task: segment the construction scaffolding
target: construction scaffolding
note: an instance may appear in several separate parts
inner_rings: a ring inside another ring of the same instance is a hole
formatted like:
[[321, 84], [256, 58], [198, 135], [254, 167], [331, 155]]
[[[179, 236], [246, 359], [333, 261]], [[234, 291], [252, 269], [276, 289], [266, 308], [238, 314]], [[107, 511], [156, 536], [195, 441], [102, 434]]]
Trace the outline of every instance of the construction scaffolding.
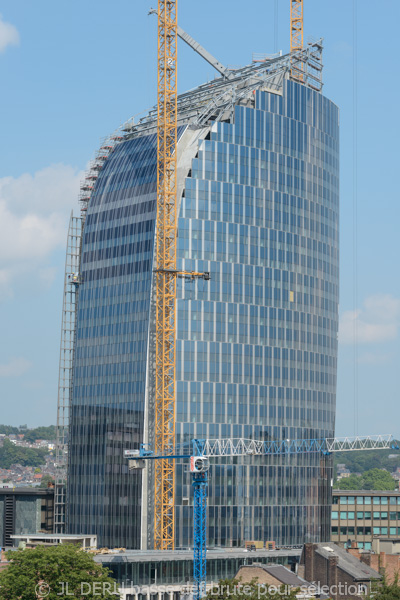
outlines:
[[54, 533], [61, 534], [66, 532], [67, 509], [66, 494], [66, 486], [68, 459], [68, 445], [69, 417], [72, 394], [74, 349], [76, 326], [76, 311], [78, 303], [79, 288], [83, 281], [80, 270], [81, 266], [81, 244], [84, 225], [89, 204], [99, 174], [110, 154], [118, 143], [124, 139], [120, 134], [120, 128], [113, 135], [105, 138], [94, 159], [91, 163], [80, 188], [79, 200], [81, 213], [79, 217], [71, 215], [68, 233], [65, 268], [60, 353], [57, 416], [56, 462], [55, 500], [54, 509]]
[[57, 424], [56, 451], [56, 472], [54, 510], [54, 533], [61, 534], [65, 533], [66, 515], [66, 485], [68, 450], [69, 411], [72, 388], [72, 374], [73, 362], [78, 285], [76, 279], [79, 273], [81, 237], [82, 233], [82, 217], [75, 217], [71, 214], [68, 233], [63, 300], [58, 389]]

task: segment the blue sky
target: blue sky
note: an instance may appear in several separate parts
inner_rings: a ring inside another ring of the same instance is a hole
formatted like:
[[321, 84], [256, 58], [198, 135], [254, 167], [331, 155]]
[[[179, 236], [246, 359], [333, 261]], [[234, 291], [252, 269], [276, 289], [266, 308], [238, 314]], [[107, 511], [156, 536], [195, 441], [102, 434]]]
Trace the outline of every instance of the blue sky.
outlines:
[[[55, 423], [64, 256], [67, 222], [72, 208], [76, 212], [80, 178], [103, 137], [115, 130], [122, 122], [152, 106], [156, 99], [156, 19], [146, 15], [157, 0], [79, 0], [60, 1], [2, 0], [0, 27], [0, 72], [3, 83], [0, 98], [0, 137], [3, 147], [0, 171], [0, 396], [2, 409], [0, 423], [37, 425]], [[398, 181], [399, 163], [399, 76], [397, 39], [400, 8], [396, 0], [382, 0], [378, 5], [370, 0], [305, 0], [305, 39], [324, 37], [324, 93], [339, 105], [341, 112], [341, 319], [337, 414], [337, 435], [352, 434], [355, 430], [355, 388], [358, 396], [357, 433], [393, 433], [399, 437], [399, 336], [400, 312], [399, 244], [400, 203]], [[249, 64], [253, 52], [269, 53], [289, 50], [289, 0], [200, 0], [179, 0], [179, 24], [227, 66]], [[213, 69], [181, 42], [179, 46], [179, 87], [181, 92], [214, 77]], [[357, 142], [354, 146], [354, 114], [357, 118]], [[357, 188], [357, 217], [355, 221], [354, 188]], [[354, 344], [354, 322], [357, 326], [358, 344]], [[357, 179], [353, 166], [357, 154]]]

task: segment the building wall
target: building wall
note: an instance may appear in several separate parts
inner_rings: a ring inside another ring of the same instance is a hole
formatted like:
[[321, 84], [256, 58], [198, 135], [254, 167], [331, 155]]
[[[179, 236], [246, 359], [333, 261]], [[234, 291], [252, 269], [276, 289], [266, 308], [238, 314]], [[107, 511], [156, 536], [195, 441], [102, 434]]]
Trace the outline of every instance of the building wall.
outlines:
[[329, 591], [324, 590], [324, 593], [335, 600], [338, 598], [357, 599], [369, 592], [370, 588], [370, 581], [358, 582], [349, 574], [338, 566], [338, 560], [336, 556], [326, 558], [322, 556], [315, 551], [315, 547], [311, 544], [306, 544], [304, 550], [304, 559], [305, 565], [304, 576], [307, 581], [314, 582], [321, 588], [328, 585]]
[[4, 547], [4, 498], [0, 497], [0, 547]]
[[335, 490], [333, 494], [332, 515], [332, 542], [344, 544], [351, 540], [357, 542], [359, 548], [368, 550], [372, 549], [372, 541], [374, 537], [398, 538], [400, 534], [400, 492], [372, 491], [345, 491]]
[[15, 518], [15, 535], [19, 534], [34, 533], [40, 531], [41, 527], [42, 508], [42, 499], [34, 496], [23, 496], [21, 497], [16, 497]]
[[[5, 516], [5, 496], [13, 498], [14, 502], [10, 503], [9, 510], [11, 510], [12, 520], [13, 526], [10, 535], [26, 534], [30, 533], [33, 534], [42, 531], [52, 534], [53, 519], [54, 491], [46, 489], [40, 490], [32, 488], [32, 493], [29, 492], [30, 488], [23, 491], [19, 488], [3, 490], [0, 496], [0, 547], [4, 547], [6, 544], [4, 536]], [[18, 546], [18, 539], [11, 540], [9, 545]]]
[[[211, 282], [178, 280], [176, 369], [177, 389], [176, 437], [178, 443], [195, 438], [251, 437], [271, 439], [331, 437], [334, 432], [337, 355], [338, 261], [338, 108], [327, 99], [306, 87], [286, 81], [282, 95], [256, 92], [253, 109], [237, 105], [233, 123], [217, 123], [198, 147], [198, 153], [177, 183], [182, 192], [178, 224], [178, 269], [211, 272]], [[152, 531], [152, 490], [147, 496], [140, 471], [129, 473], [122, 449], [135, 447], [153, 436], [151, 380], [154, 358], [149, 351], [152, 318], [151, 294], [156, 190], [156, 137], [148, 136], [119, 143], [102, 169], [88, 209], [82, 243], [82, 284], [79, 289], [70, 437], [68, 532], [97, 533], [100, 545], [139, 548], [146, 524]], [[209, 492], [208, 545], [241, 545], [246, 540], [275, 540], [282, 545], [329, 539], [331, 462], [326, 459], [321, 472], [320, 456], [248, 460], [212, 466]], [[176, 465], [176, 546], [192, 546], [191, 485], [186, 465]], [[178, 154], [188, 152], [184, 135], [178, 145]], [[142, 508], [149, 506], [147, 523]]]
[[[178, 269], [210, 272], [211, 281], [194, 284], [179, 282], [177, 345], [177, 439], [243, 437], [274, 439], [319, 438], [334, 435], [337, 352], [338, 256], [338, 108], [321, 95], [291, 82], [285, 82], [283, 96], [257, 91], [254, 108], [236, 107], [234, 123], [218, 123], [201, 145], [185, 184], [179, 220]], [[220, 462], [212, 464], [208, 498], [208, 543], [212, 545], [241, 545], [246, 540], [274, 540], [281, 544], [295, 544], [329, 538], [330, 462], [321, 475], [319, 455], [267, 459], [254, 457], [225, 465]], [[177, 465], [177, 544], [190, 546], [192, 535], [192, 509], [182, 500], [191, 496], [191, 484], [186, 465]]]

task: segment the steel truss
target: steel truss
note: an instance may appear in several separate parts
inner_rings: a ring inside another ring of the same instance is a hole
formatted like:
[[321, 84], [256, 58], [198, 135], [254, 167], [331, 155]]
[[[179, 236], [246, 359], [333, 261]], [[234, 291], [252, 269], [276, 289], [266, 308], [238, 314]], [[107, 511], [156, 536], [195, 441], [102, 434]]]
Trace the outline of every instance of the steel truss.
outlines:
[[[176, 295], [176, 199], [177, 177], [176, 170], [177, 122], [177, 0], [158, 0], [158, 94], [157, 117], [157, 217], [155, 290], [156, 296], [155, 400], [155, 447], [157, 452], [161, 452], [165, 448], [174, 444], [175, 438], [175, 333], [176, 311], [175, 303]], [[174, 521], [175, 477], [174, 464], [169, 460], [157, 461], [155, 468], [154, 543], [156, 549], [174, 549]]]
[[63, 299], [62, 320], [59, 367], [56, 448], [56, 467], [54, 513], [54, 533], [61, 534], [65, 533], [66, 519], [66, 482], [67, 472], [69, 413], [72, 389], [72, 376], [74, 349], [78, 286], [72, 284], [71, 276], [79, 271], [82, 228], [82, 218], [71, 215], [68, 232]]
[[[291, 8], [290, 28], [291, 32], [290, 49], [291, 53], [296, 52], [303, 49], [303, 40], [304, 36], [303, 31], [303, 0], [290, 0]], [[291, 76], [302, 83], [304, 80], [304, 66], [302, 62], [298, 65], [293, 65], [291, 72]]]
[[[195, 127], [202, 127], [206, 122], [206, 118], [210, 106], [214, 104], [215, 114], [209, 114], [209, 119], [219, 120], [223, 115], [227, 106], [233, 106], [236, 100], [253, 100], [253, 89], [275, 89], [278, 93], [282, 88], [284, 77], [288, 76], [298, 81], [297, 72], [303, 73], [303, 84], [321, 93], [323, 87], [322, 78], [322, 38], [305, 47], [286, 55], [231, 71], [232, 77], [228, 80], [222, 77], [179, 95], [177, 99], [177, 125], [184, 125], [191, 124]], [[128, 138], [156, 132], [158, 109], [154, 106], [145, 117], [141, 118], [136, 124], [131, 118], [122, 126], [122, 130], [130, 134]]]

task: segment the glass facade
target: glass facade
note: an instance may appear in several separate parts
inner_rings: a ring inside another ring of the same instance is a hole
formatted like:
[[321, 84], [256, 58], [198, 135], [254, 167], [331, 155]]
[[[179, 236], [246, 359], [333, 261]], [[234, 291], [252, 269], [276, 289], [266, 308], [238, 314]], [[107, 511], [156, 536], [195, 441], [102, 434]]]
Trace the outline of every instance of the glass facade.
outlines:
[[[200, 140], [186, 170], [178, 169], [178, 185], [181, 191], [178, 226], [178, 269], [211, 273], [211, 281], [178, 280], [176, 373], [177, 381], [177, 442], [200, 438], [250, 437], [275, 439], [318, 438], [334, 435], [337, 354], [338, 306], [339, 128], [337, 107], [316, 91], [285, 79], [281, 94], [256, 90], [250, 106], [236, 106], [230, 122], [211, 123]], [[138, 548], [145, 531], [152, 526], [151, 476], [128, 472], [121, 453], [152, 437], [151, 393], [153, 356], [151, 351], [152, 281], [156, 188], [156, 137], [143, 135], [120, 143], [102, 168], [89, 208], [82, 243], [82, 284], [79, 291], [71, 418], [69, 493], [69, 532], [97, 533], [101, 545]], [[208, 510], [208, 545], [242, 545], [245, 540], [273, 540], [284, 545], [330, 539], [330, 461], [314, 455], [291, 457], [250, 457], [211, 465]], [[187, 465], [177, 464], [176, 546], [192, 546], [192, 490]], [[180, 129], [178, 157], [190, 152], [190, 130]]]

